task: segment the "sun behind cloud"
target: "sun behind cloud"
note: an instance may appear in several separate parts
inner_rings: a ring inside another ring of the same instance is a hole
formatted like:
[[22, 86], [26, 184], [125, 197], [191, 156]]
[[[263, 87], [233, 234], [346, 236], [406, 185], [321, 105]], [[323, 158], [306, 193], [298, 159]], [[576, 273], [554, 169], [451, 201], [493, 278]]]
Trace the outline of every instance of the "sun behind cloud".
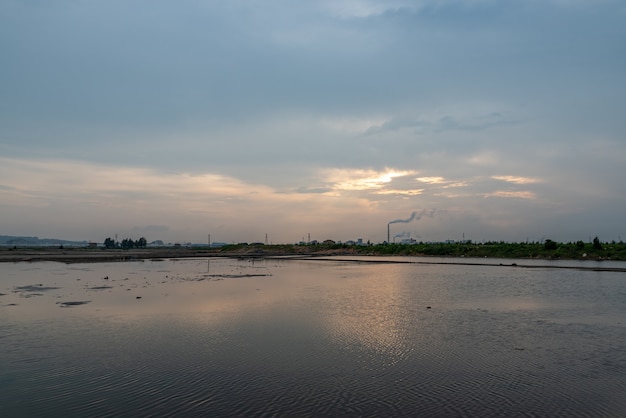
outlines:
[[381, 171], [357, 169], [335, 169], [329, 170], [326, 174], [326, 181], [332, 184], [333, 190], [340, 191], [378, 190], [382, 189], [396, 178], [411, 176], [417, 173], [411, 170], [398, 170], [387, 168]]

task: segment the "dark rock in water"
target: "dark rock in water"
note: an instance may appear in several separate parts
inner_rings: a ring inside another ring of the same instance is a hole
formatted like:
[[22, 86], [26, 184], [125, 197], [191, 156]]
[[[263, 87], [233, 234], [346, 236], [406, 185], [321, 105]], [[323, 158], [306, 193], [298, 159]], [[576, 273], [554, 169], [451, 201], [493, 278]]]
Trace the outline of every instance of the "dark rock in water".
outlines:
[[56, 302], [62, 307], [67, 307], [78, 306], [86, 304], [92, 302], [90, 301], [69, 301], [65, 302]]
[[136, 296], [136, 299], [140, 299], [143, 297], [139, 296]]
[[431, 309], [431, 306], [427, 306], [426, 309]]

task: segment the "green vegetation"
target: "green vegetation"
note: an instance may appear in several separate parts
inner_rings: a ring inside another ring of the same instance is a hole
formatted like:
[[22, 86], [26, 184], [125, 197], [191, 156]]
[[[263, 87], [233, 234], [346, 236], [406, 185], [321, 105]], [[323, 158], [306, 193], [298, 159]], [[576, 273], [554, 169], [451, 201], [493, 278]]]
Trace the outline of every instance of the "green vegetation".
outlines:
[[69, 262], [114, 261], [125, 259], [204, 257], [252, 257], [301, 256], [426, 256], [481, 258], [607, 260], [626, 261], [626, 242], [602, 242], [597, 237], [591, 242], [586, 243], [582, 241], [562, 243], [547, 239], [541, 242], [510, 243], [504, 242], [495, 242], [475, 243], [468, 241], [461, 242], [427, 243], [422, 242], [410, 244], [397, 243], [369, 244], [359, 245], [329, 242], [325, 243], [266, 245], [262, 243], [244, 243], [213, 247], [198, 245], [181, 247], [180, 245], [168, 246], [148, 247], [143, 237], [136, 241], [127, 238], [118, 243], [109, 238], [105, 241], [105, 248], [94, 252], [90, 247], [63, 248], [38, 246], [34, 247], [0, 246], [0, 261], [24, 261], [45, 260]]
[[394, 244], [385, 244], [359, 249], [360, 253], [407, 255], [470, 257], [521, 258], [568, 259], [597, 259], [626, 260], [626, 243], [622, 242], [600, 243], [597, 237], [593, 243], [585, 243], [581, 241], [574, 243], [559, 243], [548, 239], [543, 242], [523, 243], [490, 242], [482, 243], [420, 243], [412, 245]]
[[338, 255], [386, 255], [409, 256], [435, 256], [493, 258], [511, 258], [515, 259], [532, 258], [546, 259], [615, 260], [626, 261], [626, 242], [617, 242], [603, 243], [596, 237], [592, 243], [576, 242], [561, 243], [548, 239], [542, 242], [510, 243], [501, 241], [497, 242], [473, 243], [469, 241], [465, 242], [441, 243], [426, 243], [422, 242], [411, 244], [389, 243], [364, 245], [326, 244], [322, 243], [303, 245], [269, 245], [237, 244], [230, 245], [207, 251], [225, 253], [237, 253], [249, 255], [293, 254]]

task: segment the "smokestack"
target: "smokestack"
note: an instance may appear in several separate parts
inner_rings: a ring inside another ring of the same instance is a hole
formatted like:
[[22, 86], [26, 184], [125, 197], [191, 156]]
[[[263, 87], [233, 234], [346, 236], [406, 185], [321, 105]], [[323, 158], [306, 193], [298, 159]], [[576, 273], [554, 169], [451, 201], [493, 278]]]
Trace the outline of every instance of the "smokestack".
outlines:
[[424, 209], [420, 212], [412, 212], [409, 218], [407, 219], [397, 219], [389, 222], [388, 225], [388, 239], [387, 241], [389, 244], [390, 240], [390, 224], [401, 223], [409, 223], [415, 220], [421, 219], [423, 215], [424, 216], [433, 217], [436, 211], [435, 209], [430, 210], [428, 211]]

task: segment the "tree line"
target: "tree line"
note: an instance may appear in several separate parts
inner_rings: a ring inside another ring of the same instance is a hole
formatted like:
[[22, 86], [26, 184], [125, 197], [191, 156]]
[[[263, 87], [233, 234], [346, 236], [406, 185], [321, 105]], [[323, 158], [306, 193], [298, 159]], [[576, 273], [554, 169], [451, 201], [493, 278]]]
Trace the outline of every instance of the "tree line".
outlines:
[[104, 242], [104, 246], [106, 249], [123, 248], [121, 249], [144, 248], [147, 246], [147, 241], [145, 237], [142, 237], [136, 240], [133, 240], [129, 238], [125, 238], [120, 242], [116, 242], [113, 238], [107, 237]]
[[599, 259], [626, 260], [626, 243], [622, 241], [603, 242], [597, 236], [589, 243], [581, 241], [562, 243], [547, 238], [542, 242], [527, 242], [515, 243], [490, 241], [482, 243], [472, 243], [471, 241], [446, 243], [426, 243], [420, 242], [413, 244], [400, 244], [393, 243], [376, 245], [368, 247], [354, 247], [359, 253], [401, 255], [453, 256], [458, 257], [493, 257], [508, 258]]

